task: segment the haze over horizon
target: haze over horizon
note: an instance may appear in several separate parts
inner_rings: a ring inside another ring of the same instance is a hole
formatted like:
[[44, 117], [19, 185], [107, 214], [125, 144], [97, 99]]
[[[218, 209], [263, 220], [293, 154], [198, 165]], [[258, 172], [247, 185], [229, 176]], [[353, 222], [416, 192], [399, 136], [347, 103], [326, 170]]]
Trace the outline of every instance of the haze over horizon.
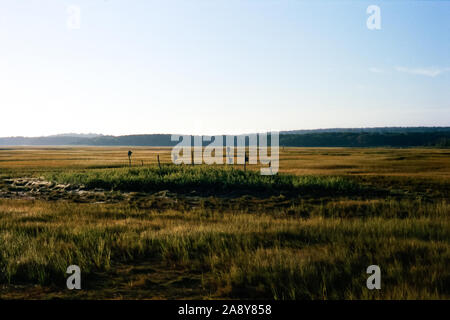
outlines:
[[[100, 132], [105, 135], [150, 134], [154, 133], [219, 134], [234, 134], [275, 130], [281, 131], [322, 128], [398, 127], [424, 126], [450, 126], [450, 7], [450, 1], [421, 1], [407, 2], [375, 1], [381, 7], [381, 30], [369, 30], [366, 25], [368, 6], [374, 4], [370, 1], [199, 1], [137, 1], [126, 3], [122, 1], [52, 0], [36, 1], [0, 2], [0, 104], [5, 120], [0, 127], [0, 137], [22, 136], [35, 137], [59, 134], [63, 132]], [[80, 28], [71, 28], [67, 23], [72, 14], [71, 6], [80, 9]]]
[[[354, 127], [350, 128], [348, 127], [322, 128], [304, 129], [306, 128], [291, 130], [281, 130], [280, 133], [293, 133], [305, 131], [319, 132], [322, 131], [341, 131], [345, 132], [356, 131], [369, 131], [378, 130], [388, 132], [392, 129], [392, 131], [402, 131], [401, 128], [405, 131], [410, 131], [416, 129], [416, 131], [421, 131], [421, 129], [434, 129], [438, 131], [441, 129], [444, 131], [450, 131], [450, 126], [394, 126], [390, 127]], [[88, 138], [112, 136], [127, 136], [150, 135], [164, 135], [168, 134], [185, 135], [194, 135], [194, 134], [187, 132], [171, 132], [165, 133], [159, 132], [133, 133], [121, 135], [112, 135], [100, 133], [77, 133], [73, 132], [67, 133], [62, 133], [40, 136], [27, 136], [23, 135], [11, 136], [0, 136], [0, 138], [18, 138], [16, 137], [30, 138], [63, 137], [73, 137]], [[231, 135], [242, 135], [256, 133], [263, 133], [268, 131], [260, 130], [262, 131], [248, 132], [225, 133], [217, 132], [210, 136]], [[199, 133], [195, 135], [201, 135], [205, 136], [210, 134]], [[393, 130], [398, 129], [400, 130]]]

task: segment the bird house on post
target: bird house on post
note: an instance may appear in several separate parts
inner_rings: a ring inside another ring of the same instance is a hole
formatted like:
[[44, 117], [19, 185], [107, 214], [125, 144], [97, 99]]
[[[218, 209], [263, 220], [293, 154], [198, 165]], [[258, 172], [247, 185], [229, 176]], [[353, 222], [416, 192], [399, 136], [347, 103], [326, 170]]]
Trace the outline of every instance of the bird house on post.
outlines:
[[132, 151], [128, 151], [129, 165], [130, 168], [131, 166], [131, 161]]
[[246, 171], [246, 165], [249, 160], [249, 156], [247, 152], [245, 152], [244, 167], [244, 171]]

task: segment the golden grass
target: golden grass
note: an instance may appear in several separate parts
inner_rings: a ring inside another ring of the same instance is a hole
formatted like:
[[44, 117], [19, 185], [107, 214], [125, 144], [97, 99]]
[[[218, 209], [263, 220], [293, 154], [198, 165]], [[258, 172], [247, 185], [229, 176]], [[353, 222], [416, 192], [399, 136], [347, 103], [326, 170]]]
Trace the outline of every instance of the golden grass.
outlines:
[[[348, 148], [294, 148], [280, 147], [280, 172], [297, 174], [320, 175], [357, 175], [408, 176], [439, 180], [450, 178], [450, 151], [446, 149], [424, 149]], [[112, 166], [128, 166], [127, 150], [133, 150], [133, 166], [156, 164], [158, 154], [162, 163], [171, 163], [170, 156], [171, 148], [167, 147], [9, 147], [0, 149], [0, 169], [6, 171], [22, 169], [26, 171], [35, 170], [103, 167]], [[254, 170], [257, 166], [251, 166]]]
[[[280, 172], [301, 175], [343, 176], [388, 192], [388, 196], [366, 195], [328, 195], [316, 197], [286, 199], [281, 196], [263, 199], [208, 197], [192, 204], [194, 200], [133, 198], [115, 203], [76, 203], [71, 200], [49, 201], [0, 198], [0, 298], [131, 298], [175, 299], [184, 298], [340, 299], [449, 299], [450, 227], [448, 216], [450, 212], [450, 151], [443, 149], [422, 149], [280, 148]], [[157, 154], [163, 163], [170, 163], [170, 148], [118, 147], [15, 147], [0, 149], [0, 177], [40, 176], [50, 172], [128, 166], [127, 150], [133, 150], [133, 166], [156, 164]], [[84, 290], [72, 292], [65, 289], [65, 268], [70, 264], [78, 264], [82, 269]], [[365, 289], [366, 267], [370, 264], [379, 264], [382, 270], [382, 291], [372, 291]], [[173, 207], [163, 207], [168, 200], [178, 204]], [[250, 166], [250, 170], [257, 170], [259, 166]]]
[[[450, 222], [445, 218], [450, 206], [446, 203], [439, 204], [444, 208], [434, 214], [433, 206], [423, 207], [424, 217], [388, 218], [367, 215], [364, 219], [327, 218], [327, 209], [323, 207], [310, 218], [305, 220], [282, 211], [277, 214], [225, 212], [207, 212], [201, 209], [184, 211], [167, 210], [163, 212], [139, 209], [125, 203], [108, 205], [16, 200], [0, 200], [0, 241], [2, 248], [0, 263], [3, 275], [2, 281], [11, 285], [5, 290], [0, 290], [0, 297], [7, 298], [15, 295], [14, 284], [39, 284], [44, 290], [34, 297], [45, 298], [49, 287], [54, 289], [50, 296], [86, 298], [112, 298], [117, 291], [114, 286], [120, 285], [120, 294], [124, 296], [173, 298], [180, 294], [180, 287], [172, 286], [172, 282], [182, 276], [181, 288], [192, 291], [193, 297], [204, 298], [341, 299], [416, 298], [449, 298], [448, 290], [445, 285], [449, 275], [446, 267], [450, 257]], [[70, 263], [82, 267], [89, 290], [73, 293], [64, 290], [64, 270]], [[365, 266], [378, 263], [383, 269], [383, 291], [370, 293], [365, 287]], [[160, 270], [158, 275], [153, 272], [123, 274], [120, 270], [143, 264]], [[406, 202], [402, 209], [411, 209]]]

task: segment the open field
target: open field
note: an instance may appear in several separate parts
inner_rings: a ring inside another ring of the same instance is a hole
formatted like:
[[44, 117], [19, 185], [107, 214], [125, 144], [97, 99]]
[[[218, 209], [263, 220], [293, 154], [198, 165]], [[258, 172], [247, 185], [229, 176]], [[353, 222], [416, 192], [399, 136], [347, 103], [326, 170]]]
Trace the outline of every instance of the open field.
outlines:
[[[261, 177], [253, 165], [245, 173], [242, 166], [175, 166], [170, 163], [170, 148], [153, 148], [133, 147], [133, 168], [128, 168], [127, 147], [1, 147], [0, 152], [0, 298], [165, 299], [195, 298], [326, 299], [450, 299], [450, 149], [316, 148], [280, 148], [280, 174], [273, 177]], [[66, 268], [72, 264], [80, 266], [82, 273], [82, 290], [68, 291], [65, 286]], [[373, 264], [379, 265], [382, 273], [382, 290], [366, 289], [366, 268]], [[158, 154], [162, 163], [161, 170], [156, 163]]]

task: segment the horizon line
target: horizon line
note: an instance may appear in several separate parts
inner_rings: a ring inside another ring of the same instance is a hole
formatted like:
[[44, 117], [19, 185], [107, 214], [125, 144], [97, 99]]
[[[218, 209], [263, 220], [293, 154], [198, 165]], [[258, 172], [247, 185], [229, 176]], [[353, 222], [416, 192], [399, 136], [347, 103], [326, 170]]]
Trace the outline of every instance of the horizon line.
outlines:
[[170, 133], [142, 133], [122, 134], [116, 135], [112, 134], [92, 133], [76, 133], [72, 132], [68, 133], [61, 133], [45, 135], [27, 136], [22, 135], [10, 136], [6, 136], [0, 137], [0, 139], [11, 138], [40, 138], [55, 137], [59, 137], [90, 136], [95, 136], [93, 137], [84, 137], [87, 138], [93, 138], [102, 136], [105, 137], [109, 136], [110, 137], [135, 136], [146, 135], [174, 135], [207, 136], [213, 136], [242, 135], [260, 133], [276, 132], [283, 133], [287, 132], [304, 131], [336, 130], [344, 130], [373, 129], [401, 129], [430, 128], [441, 128], [450, 129], [450, 125], [448, 126], [427, 126], [386, 126], [364, 127], [335, 127], [307, 129], [278, 130], [265, 130], [242, 133], [230, 134], [232, 133], [224, 134], [192, 134]]

